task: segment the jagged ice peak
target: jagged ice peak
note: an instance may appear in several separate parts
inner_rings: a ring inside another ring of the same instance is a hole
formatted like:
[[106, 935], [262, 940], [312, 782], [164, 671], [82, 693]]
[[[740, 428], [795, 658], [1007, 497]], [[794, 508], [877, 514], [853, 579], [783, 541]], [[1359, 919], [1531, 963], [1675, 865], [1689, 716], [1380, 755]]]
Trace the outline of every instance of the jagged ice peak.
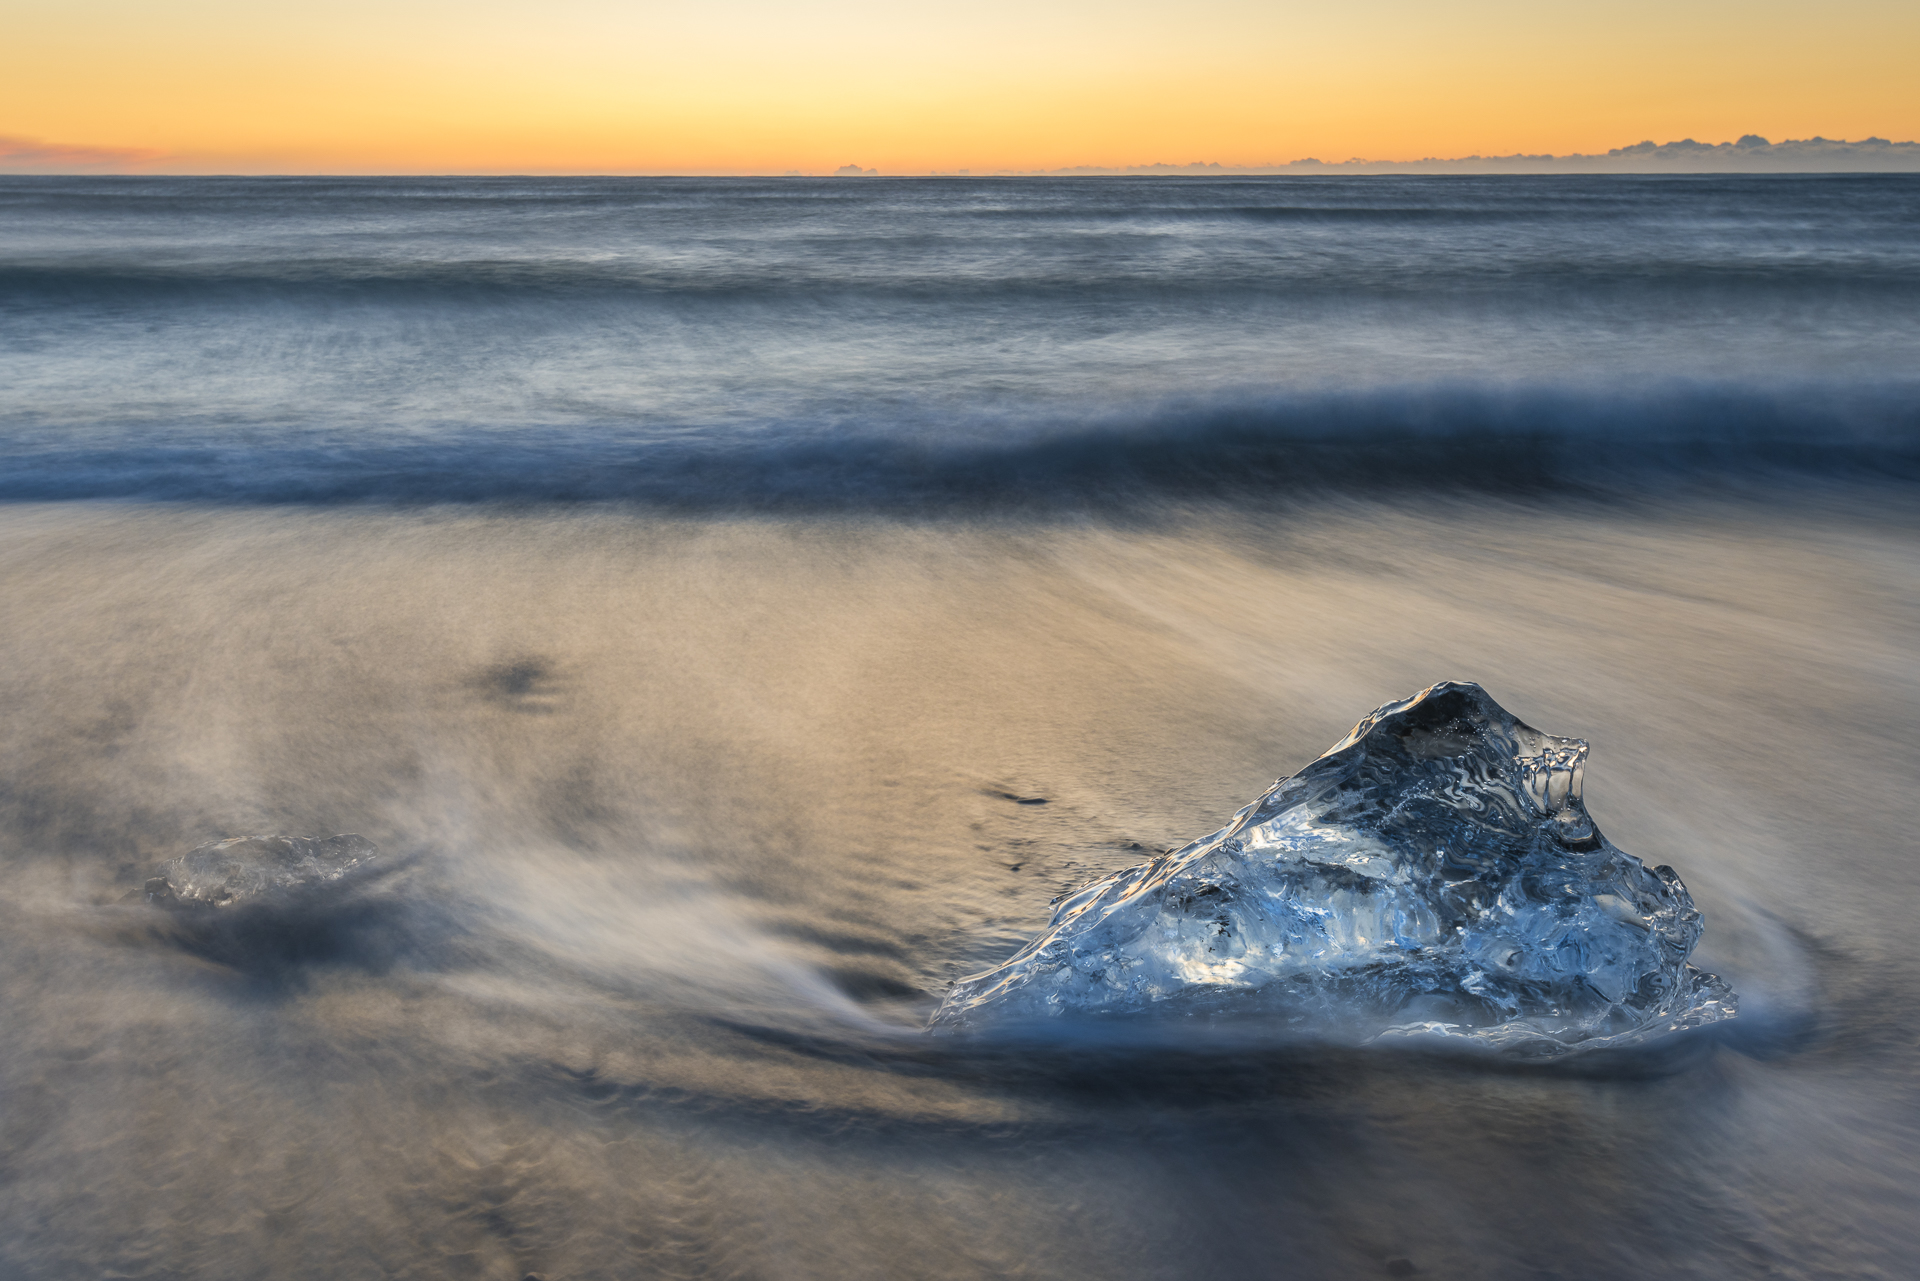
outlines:
[[1058, 1019], [1263, 1017], [1317, 1036], [1370, 1041], [1417, 1036], [1536, 1058], [1640, 1043], [1735, 1016], [1735, 995], [1725, 983], [1688, 963], [1703, 921], [1671, 867], [1649, 867], [1611, 844], [1595, 827], [1581, 799], [1586, 742], [1539, 733], [1504, 710], [1478, 684], [1448, 681], [1375, 710], [1328, 752], [1269, 791], [1213, 834], [1087, 885], [1060, 900], [1045, 931], [1005, 963], [956, 983], [931, 1019], [931, 1030], [950, 1033]]

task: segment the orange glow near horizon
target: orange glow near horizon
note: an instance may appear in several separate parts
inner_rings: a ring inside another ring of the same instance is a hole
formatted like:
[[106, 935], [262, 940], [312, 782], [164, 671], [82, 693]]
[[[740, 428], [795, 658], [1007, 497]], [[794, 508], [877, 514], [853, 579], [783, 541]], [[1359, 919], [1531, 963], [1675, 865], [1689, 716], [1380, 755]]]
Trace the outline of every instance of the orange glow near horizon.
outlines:
[[1645, 139], [1920, 136], [1920, 102], [1910, 70], [1920, 58], [1920, 6], [1853, 0], [1808, 15], [1803, 5], [1707, 3], [1685, 11], [1643, 2], [1547, 13], [1506, 0], [1474, 0], [1442, 12], [1401, 0], [1348, 7], [1207, 0], [1179, 9], [1132, 0], [1002, 0], [905, 12], [876, 0], [725, 0], [699, 8], [601, 0], [343, 1], [321, 10], [269, 12], [237, 0], [187, 0], [163, 10], [125, 0], [8, 0], [8, 38], [0, 62], [0, 137], [47, 144], [12, 167], [192, 172], [827, 172], [850, 161], [888, 174], [1196, 162], [1255, 166], [1292, 160], [1595, 152]]

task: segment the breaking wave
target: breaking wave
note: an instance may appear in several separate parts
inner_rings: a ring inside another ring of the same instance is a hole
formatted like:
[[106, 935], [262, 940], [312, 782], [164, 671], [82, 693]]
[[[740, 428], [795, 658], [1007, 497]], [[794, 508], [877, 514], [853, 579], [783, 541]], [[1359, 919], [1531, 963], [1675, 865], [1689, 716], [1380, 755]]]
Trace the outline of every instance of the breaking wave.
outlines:
[[670, 510], [850, 509], [871, 510], [1103, 504], [1150, 498], [1285, 497], [1322, 488], [1487, 491], [1632, 486], [1757, 476], [1920, 476], [1920, 390], [1910, 385], [1805, 385], [1781, 391], [1694, 383], [1607, 394], [1561, 388], [1409, 387], [1363, 392], [1226, 397], [1191, 400], [1091, 420], [867, 422], [838, 419], [652, 431], [615, 423], [479, 430], [456, 427], [387, 435], [306, 427], [240, 433], [226, 424], [127, 425], [81, 433], [17, 430], [4, 447], [0, 501], [38, 501], [110, 498], [248, 504], [629, 503]]

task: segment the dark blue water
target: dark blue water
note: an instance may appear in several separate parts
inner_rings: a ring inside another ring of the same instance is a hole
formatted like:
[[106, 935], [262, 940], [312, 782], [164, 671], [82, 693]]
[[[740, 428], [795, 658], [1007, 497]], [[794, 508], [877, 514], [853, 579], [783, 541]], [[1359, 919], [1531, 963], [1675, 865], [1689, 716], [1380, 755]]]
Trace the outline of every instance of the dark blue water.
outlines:
[[1509, 482], [1706, 457], [1717, 465], [1912, 466], [1919, 440], [1912, 370], [1920, 367], [1920, 177], [1857, 177], [896, 181], [0, 179], [0, 402], [5, 498], [117, 496], [267, 500], [594, 498], [711, 505], [958, 502], [1389, 476]]
[[[1920, 1253], [1920, 1026], [1915, 1017], [1920, 751], [1920, 178], [1842, 177], [977, 181], [0, 179], [0, 1278], [102, 1278], [1443, 1278], [1478, 1281], [1911, 1277]], [[924, 1034], [948, 985], [1015, 954], [1066, 892], [1208, 832], [1386, 701], [1446, 678], [1473, 680], [1540, 731], [1589, 739], [1584, 804], [1619, 849], [1678, 871], [1705, 919], [1695, 959], [1740, 994], [1733, 1021], [1561, 1070], [1329, 1042], [1269, 1021], [969, 1040]], [[333, 892], [195, 914], [145, 901], [146, 882], [205, 841], [358, 832], [381, 852]]]

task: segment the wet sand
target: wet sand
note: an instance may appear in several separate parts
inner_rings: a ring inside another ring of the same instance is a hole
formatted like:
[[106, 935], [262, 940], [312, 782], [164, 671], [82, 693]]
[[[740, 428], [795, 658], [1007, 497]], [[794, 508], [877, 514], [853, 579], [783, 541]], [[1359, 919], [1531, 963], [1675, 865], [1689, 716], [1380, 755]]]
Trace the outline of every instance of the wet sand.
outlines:
[[[0, 689], [4, 689], [5, 1043], [0, 1049], [0, 1272], [22, 1276], [1359, 1277], [1906, 1276], [1915, 1254], [1916, 1137], [1913, 780], [1920, 772], [1920, 531], [1906, 490], [1860, 485], [1598, 502], [1412, 499], [1157, 509], [1135, 520], [676, 519], [611, 509], [249, 509], [81, 504], [0, 508]], [[1679, 1054], [1552, 1072], [1250, 1038], [1244, 1043], [933, 1047], [917, 1031], [949, 980], [1000, 960], [1039, 928], [1054, 894], [1200, 833], [1331, 744], [1374, 705], [1443, 678], [1473, 679], [1538, 728], [1590, 739], [1587, 806], [1618, 846], [1681, 872], [1708, 921], [1698, 958], [1741, 992], [1741, 1020]], [[128, 899], [156, 864], [199, 842], [251, 831], [366, 834], [394, 869], [348, 901], [214, 937]]]

